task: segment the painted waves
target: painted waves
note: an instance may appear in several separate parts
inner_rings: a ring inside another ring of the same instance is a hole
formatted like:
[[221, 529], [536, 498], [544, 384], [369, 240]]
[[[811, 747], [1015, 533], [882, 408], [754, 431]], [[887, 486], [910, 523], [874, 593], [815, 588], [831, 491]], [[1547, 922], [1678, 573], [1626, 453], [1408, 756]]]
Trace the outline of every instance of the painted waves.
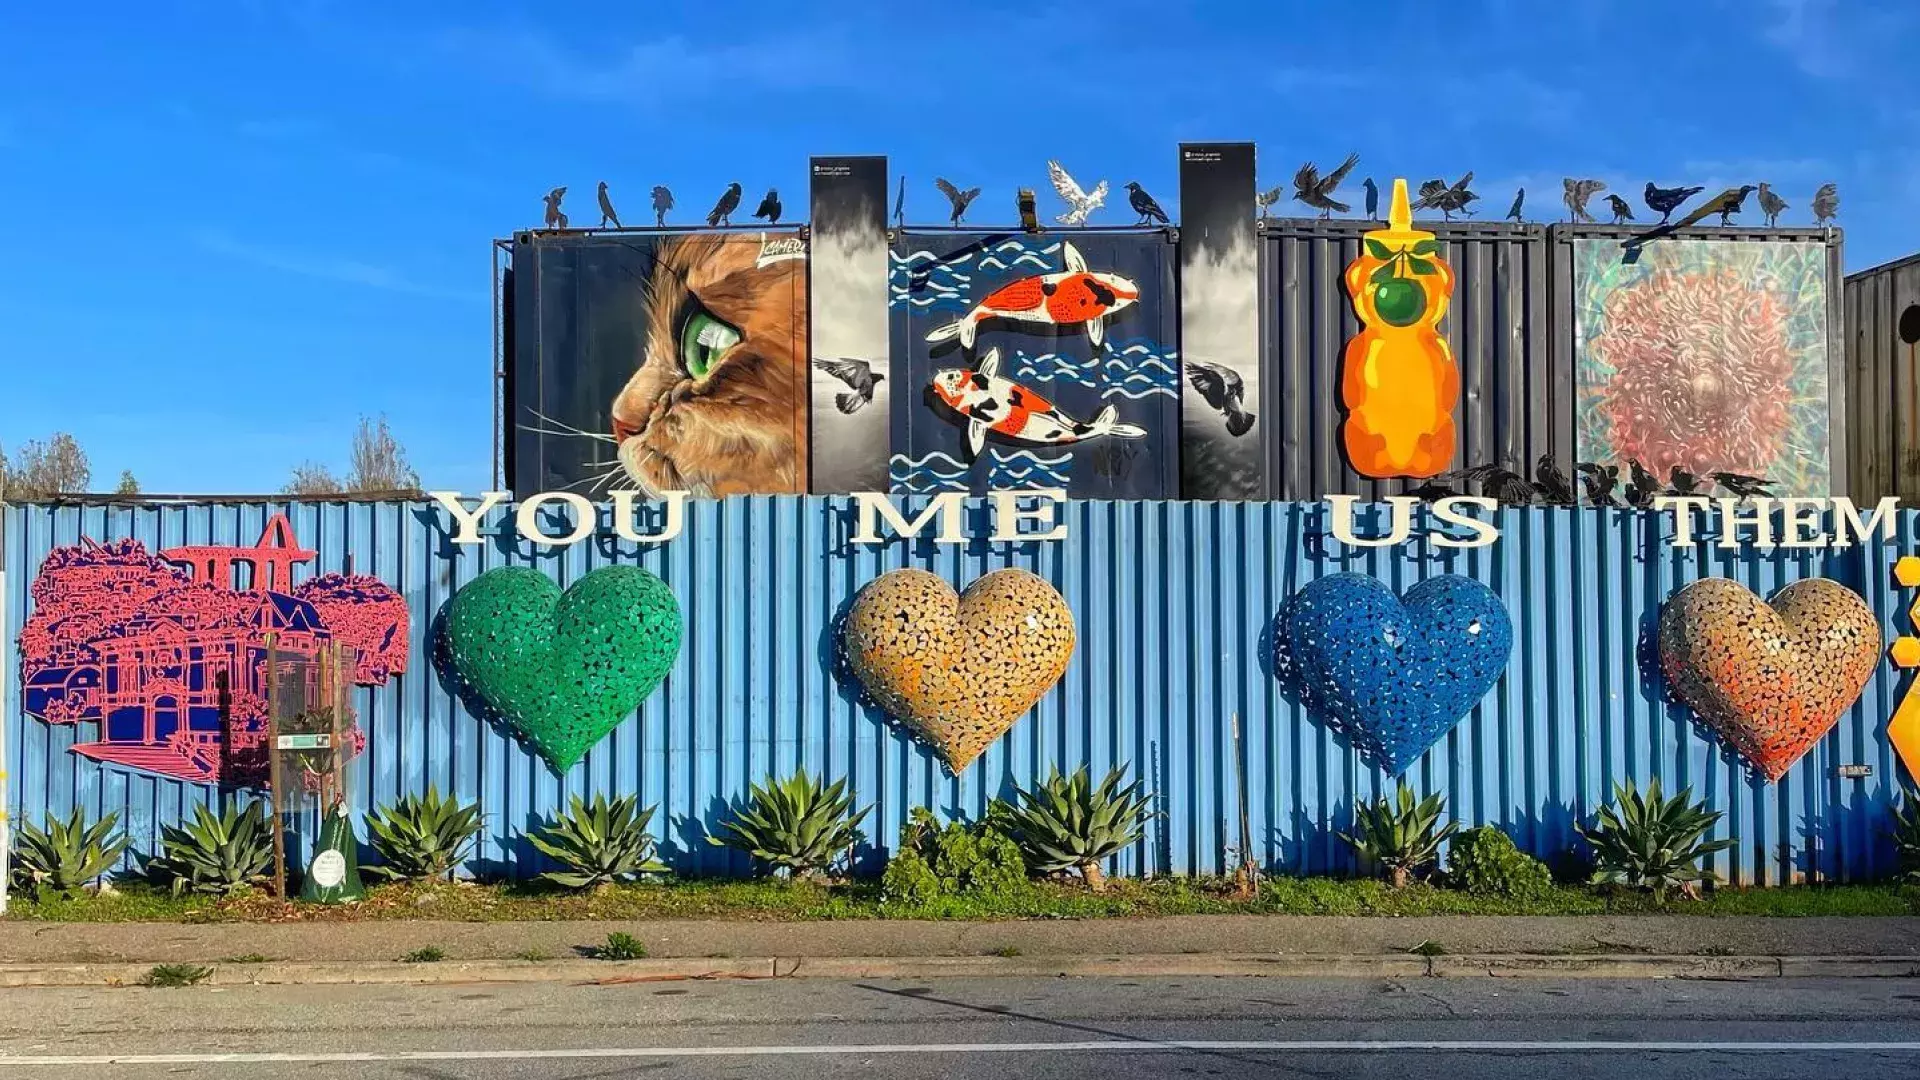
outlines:
[[923, 248], [907, 254], [889, 252], [889, 307], [904, 307], [919, 311], [947, 311], [965, 313], [972, 305], [967, 296], [976, 271], [1040, 273], [1060, 270], [1061, 241], [1041, 245], [1018, 239], [1008, 239], [992, 245], [973, 244], [942, 258]]
[[[1049, 457], [1026, 450], [1005, 451], [989, 447], [987, 456], [974, 464], [984, 464], [986, 487], [990, 489], [1065, 488], [1069, 486], [1073, 461], [1071, 452]], [[964, 461], [935, 450], [917, 458], [896, 454], [890, 459], [889, 476], [891, 490], [903, 493], [927, 493], [970, 490], [973, 468]]]
[[1157, 343], [1144, 338], [1105, 342], [1101, 354], [1081, 360], [1050, 352], [1032, 356], [1016, 349], [1008, 371], [1014, 380], [1040, 383], [1071, 382], [1089, 389], [1099, 389], [1102, 399], [1120, 397], [1135, 400], [1158, 395], [1174, 398], [1179, 396], [1179, 350], [1164, 349]]

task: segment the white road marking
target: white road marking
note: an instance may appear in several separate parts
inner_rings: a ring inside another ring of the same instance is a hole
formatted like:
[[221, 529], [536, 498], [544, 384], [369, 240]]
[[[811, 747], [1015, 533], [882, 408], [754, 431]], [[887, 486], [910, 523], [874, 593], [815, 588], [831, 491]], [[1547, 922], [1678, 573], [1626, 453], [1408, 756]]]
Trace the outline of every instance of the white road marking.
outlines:
[[90, 1055], [0, 1055], [0, 1067], [278, 1063], [337, 1063], [569, 1059], [751, 1057], [1019, 1053], [1162, 1053], [1174, 1051], [1249, 1051], [1351, 1053], [1427, 1052], [1623, 1053], [1920, 1053], [1920, 1042], [1653, 1042], [1603, 1041], [1229, 1041], [1141, 1039], [1058, 1042], [677, 1047], [651, 1047], [302, 1053], [298, 1052]]

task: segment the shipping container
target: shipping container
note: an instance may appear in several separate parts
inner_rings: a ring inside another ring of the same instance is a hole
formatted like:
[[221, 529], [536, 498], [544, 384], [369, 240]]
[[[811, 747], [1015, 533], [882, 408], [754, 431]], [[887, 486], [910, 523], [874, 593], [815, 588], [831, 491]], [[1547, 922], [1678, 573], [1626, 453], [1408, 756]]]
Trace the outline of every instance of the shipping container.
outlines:
[[[874, 805], [862, 865], [893, 843], [912, 806], [969, 816], [1054, 766], [1131, 767], [1162, 813], [1117, 864], [1122, 873], [1224, 873], [1238, 862], [1234, 719], [1243, 735], [1254, 858], [1280, 873], [1350, 872], [1357, 864], [1337, 833], [1350, 827], [1355, 804], [1391, 791], [1395, 783], [1281, 691], [1272, 671], [1273, 623], [1280, 604], [1308, 581], [1340, 570], [1372, 575], [1399, 590], [1439, 573], [1464, 573], [1494, 589], [1511, 615], [1515, 648], [1494, 690], [1405, 773], [1414, 788], [1445, 794], [1456, 821], [1503, 825], [1525, 850], [1559, 861], [1578, 843], [1574, 831], [1624, 779], [1689, 789], [1725, 816], [1711, 832], [1739, 842], [1710, 862], [1737, 884], [1883, 876], [1896, 868], [1886, 829], [1903, 773], [1884, 729], [1909, 677], [1883, 662], [1838, 724], [1775, 784], [1758, 780], [1665, 694], [1647, 635], [1660, 607], [1677, 588], [1704, 575], [1732, 577], [1765, 597], [1802, 577], [1827, 576], [1864, 596], [1887, 639], [1906, 632], [1911, 591], [1895, 587], [1887, 568], [1920, 540], [1920, 513], [1900, 513], [1897, 540], [1828, 550], [1674, 545], [1668, 516], [1599, 509], [1537, 508], [1500, 512], [1501, 540], [1483, 549], [1347, 548], [1328, 538], [1328, 507], [1312, 503], [1075, 501], [1062, 509], [1064, 541], [848, 544], [856, 505], [848, 498], [794, 496], [694, 502], [681, 537], [646, 547], [611, 538], [603, 507], [600, 536], [566, 548], [534, 548], [514, 538], [510, 507], [488, 514], [479, 544], [451, 544], [449, 515], [435, 504], [281, 502], [123, 506], [15, 506], [4, 511], [4, 618], [10, 674], [22, 671], [21, 628], [58, 590], [34, 584], [55, 550], [136, 540], [145, 550], [242, 548], [248, 565], [290, 561], [297, 592], [325, 574], [371, 575], [403, 597], [408, 647], [385, 684], [355, 691], [365, 750], [353, 763], [350, 788], [356, 814], [433, 785], [483, 808], [486, 832], [469, 871], [524, 876], [543, 869], [525, 834], [575, 794], [632, 793], [654, 806], [665, 858], [681, 872], [745, 872], [741, 858], [704, 842], [706, 830], [759, 779], [802, 767], [849, 780], [858, 803]], [[660, 688], [563, 775], [554, 773], [500, 725], [478, 717], [438, 661], [446, 606], [456, 592], [496, 566], [532, 566], [564, 587], [613, 564], [647, 567], [677, 595], [686, 628], [678, 658]], [[1033, 570], [1060, 589], [1078, 624], [1078, 642], [1062, 681], [957, 778], [862, 695], [841, 664], [838, 622], [861, 587], [889, 569], [922, 567], [959, 586], [1003, 566]], [[103, 738], [98, 725], [28, 714], [18, 679], [9, 676], [3, 708], [9, 807], [21, 822], [70, 811], [117, 812], [139, 853], [193, 808], [247, 795], [82, 753]], [[263, 551], [277, 514], [289, 519], [279, 556]], [[147, 740], [179, 755], [196, 750], [154, 729]], [[1364, 535], [1380, 528], [1374, 507], [1357, 524]], [[967, 521], [990, 512], [986, 500], [970, 500]], [[896, 500], [910, 516], [928, 500]]]
[[[1456, 278], [1452, 298], [1441, 329], [1459, 372], [1460, 395], [1453, 411], [1456, 437], [1451, 469], [1495, 464], [1530, 476], [1539, 457], [1549, 455], [1565, 472], [1572, 469], [1572, 399], [1566, 378], [1551, 360], [1546, 229], [1536, 224], [1415, 220], [1415, 227], [1432, 232]], [[1373, 501], [1420, 485], [1419, 479], [1374, 479], [1352, 469], [1340, 431], [1347, 415], [1340, 393], [1345, 349], [1361, 328], [1342, 277], [1361, 252], [1364, 233], [1386, 227], [1385, 222], [1348, 219], [1271, 219], [1261, 223], [1261, 345], [1264, 404], [1271, 423], [1268, 445], [1277, 498], [1311, 500], [1342, 493]]]
[[1864, 502], [1895, 495], [1905, 503], [1920, 502], [1920, 258], [1919, 254], [1847, 276], [1844, 287], [1847, 384], [1845, 403], [1848, 437], [1848, 468], [1852, 498]]

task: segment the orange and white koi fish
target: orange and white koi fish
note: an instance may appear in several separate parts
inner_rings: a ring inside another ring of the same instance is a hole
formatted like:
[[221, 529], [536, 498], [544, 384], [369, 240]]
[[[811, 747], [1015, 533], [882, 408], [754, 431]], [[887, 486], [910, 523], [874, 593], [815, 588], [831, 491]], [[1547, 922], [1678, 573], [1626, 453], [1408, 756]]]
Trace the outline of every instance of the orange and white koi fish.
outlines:
[[989, 431], [1023, 442], [1045, 445], [1064, 445], [1102, 436], [1143, 439], [1148, 431], [1138, 426], [1117, 422], [1117, 408], [1108, 405], [1092, 422], [1079, 422], [1060, 412], [1052, 403], [1025, 387], [998, 375], [999, 350], [990, 350], [974, 369], [946, 369], [934, 373], [931, 386], [936, 397], [967, 421], [966, 440], [971, 454], [978, 457]]
[[959, 320], [929, 332], [927, 342], [938, 342], [958, 338], [963, 348], [973, 348], [979, 322], [996, 319], [1063, 327], [1082, 325], [1095, 347], [1103, 342], [1105, 320], [1139, 300], [1139, 287], [1132, 281], [1117, 274], [1089, 271], [1082, 256], [1070, 242], [1063, 242], [1064, 271], [1028, 276], [999, 287]]

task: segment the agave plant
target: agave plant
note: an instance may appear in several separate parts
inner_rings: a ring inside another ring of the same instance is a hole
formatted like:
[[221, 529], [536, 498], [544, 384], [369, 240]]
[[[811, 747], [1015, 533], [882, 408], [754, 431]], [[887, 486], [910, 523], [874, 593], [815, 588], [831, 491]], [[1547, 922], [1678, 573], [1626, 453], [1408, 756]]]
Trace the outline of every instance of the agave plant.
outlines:
[[1900, 803], [1894, 811], [1893, 835], [1898, 863], [1904, 877], [1912, 881], [1920, 881], [1920, 789], [1909, 788], [1904, 793]]
[[196, 806], [192, 822], [164, 827], [161, 838], [162, 855], [148, 862], [149, 870], [170, 880], [175, 895], [189, 891], [227, 896], [266, 882], [273, 860], [273, 826], [262, 802], [252, 802], [243, 811], [230, 807], [216, 815], [203, 805]]
[[86, 824], [83, 810], [77, 806], [65, 822], [48, 814], [44, 828], [23, 825], [16, 840], [14, 852], [17, 873], [24, 887], [31, 890], [69, 894], [89, 885], [119, 862], [129, 843], [124, 835], [114, 835], [119, 815], [111, 811], [93, 825]]
[[453, 870], [467, 857], [482, 823], [478, 804], [461, 804], [456, 797], [442, 797], [431, 784], [424, 795], [406, 795], [390, 806], [368, 815], [369, 840], [382, 861], [367, 870], [393, 880], [451, 877]]
[[1418, 800], [1413, 790], [1402, 780], [1393, 796], [1355, 807], [1354, 833], [1339, 833], [1340, 837], [1386, 872], [1390, 888], [1401, 888], [1408, 883], [1415, 871], [1436, 861], [1442, 845], [1458, 828], [1451, 820], [1442, 827], [1440, 819], [1445, 810], [1445, 798], [1437, 793]]
[[1084, 765], [1069, 776], [1054, 768], [1046, 779], [1030, 791], [1015, 787], [1015, 804], [1001, 811], [1006, 827], [1034, 869], [1047, 874], [1076, 870], [1092, 892], [1104, 892], [1107, 884], [1101, 864], [1112, 855], [1139, 840], [1151, 815], [1149, 796], [1142, 791], [1140, 782], [1125, 783], [1126, 764], [1112, 770], [1098, 787], [1091, 784], [1089, 771]]
[[647, 829], [656, 808], [639, 809], [637, 796], [618, 797], [610, 802], [600, 794], [589, 804], [576, 795], [564, 813], [528, 837], [535, 848], [569, 868], [565, 871], [550, 871], [541, 876], [569, 888], [596, 887], [630, 879], [644, 873], [664, 871], [666, 867], [654, 859], [655, 839]]
[[858, 826], [872, 807], [853, 812], [852, 799], [844, 779], [826, 785], [803, 770], [783, 781], [769, 777], [764, 785], [753, 785], [747, 805], [719, 824], [719, 836], [709, 835], [709, 843], [744, 851], [757, 860], [796, 877], [815, 878], [842, 853], [865, 838]]
[[1698, 883], [1715, 881], [1715, 876], [1697, 865], [1704, 856], [1735, 846], [1734, 839], [1702, 840], [1723, 815], [1707, 809], [1704, 803], [1692, 803], [1690, 788], [1664, 798], [1658, 777], [1650, 781], [1644, 795], [1630, 782], [1615, 785], [1615, 804], [1601, 809], [1592, 827], [1576, 827], [1594, 850], [1596, 866], [1595, 882], [1650, 889], [1658, 902], [1664, 903], [1669, 890], [1677, 887], [1686, 896], [1696, 895]]

